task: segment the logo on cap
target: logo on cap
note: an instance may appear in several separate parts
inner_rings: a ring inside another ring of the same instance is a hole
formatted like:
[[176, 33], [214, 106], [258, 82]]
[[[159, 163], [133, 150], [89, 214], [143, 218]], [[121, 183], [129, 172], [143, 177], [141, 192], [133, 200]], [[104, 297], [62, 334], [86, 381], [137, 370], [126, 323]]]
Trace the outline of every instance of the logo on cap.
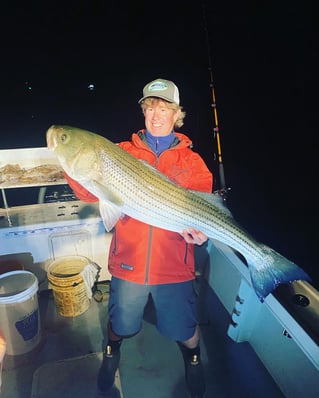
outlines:
[[156, 82], [151, 83], [148, 89], [150, 92], [155, 91], [164, 91], [168, 89], [168, 84], [164, 82], [160, 81], [156, 81]]

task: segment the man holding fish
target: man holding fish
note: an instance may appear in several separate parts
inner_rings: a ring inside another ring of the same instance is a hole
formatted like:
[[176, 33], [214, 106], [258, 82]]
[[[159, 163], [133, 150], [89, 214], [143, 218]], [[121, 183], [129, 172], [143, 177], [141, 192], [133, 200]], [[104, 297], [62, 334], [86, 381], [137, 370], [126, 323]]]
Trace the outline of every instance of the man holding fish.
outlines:
[[[109, 308], [108, 339], [98, 377], [98, 388], [102, 393], [112, 390], [116, 370], [119, 365], [122, 339], [135, 335], [141, 329], [144, 309], [150, 295], [153, 301], [156, 313], [158, 331], [165, 336], [177, 342], [181, 350], [185, 364], [185, 377], [190, 396], [194, 398], [204, 397], [205, 382], [200, 355], [200, 339], [196, 313], [196, 296], [193, 289], [193, 281], [195, 277], [194, 264], [194, 244], [203, 244], [207, 239], [206, 235], [194, 228], [185, 229], [180, 233], [171, 231], [147, 224], [132, 217], [125, 215], [116, 222], [110, 249], [109, 270], [112, 275]], [[130, 141], [121, 142], [119, 146], [136, 158], [154, 167], [176, 184], [191, 190], [212, 192], [213, 177], [201, 157], [191, 149], [192, 141], [185, 135], [174, 130], [182, 126], [185, 115], [180, 104], [178, 87], [171, 81], [163, 79], [157, 79], [144, 86], [143, 97], [139, 100], [145, 120], [145, 128], [133, 134]], [[86, 201], [98, 201], [98, 197], [66, 174], [67, 180], [79, 199]]]

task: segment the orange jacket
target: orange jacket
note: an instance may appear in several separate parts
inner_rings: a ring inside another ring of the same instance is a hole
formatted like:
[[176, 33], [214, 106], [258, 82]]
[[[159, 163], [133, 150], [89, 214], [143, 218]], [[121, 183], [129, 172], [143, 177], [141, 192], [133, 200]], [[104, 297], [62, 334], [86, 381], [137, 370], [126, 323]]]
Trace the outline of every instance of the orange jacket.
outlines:
[[[109, 270], [112, 275], [119, 278], [142, 284], [152, 284], [175, 283], [194, 279], [195, 275], [194, 268], [194, 244], [188, 244], [180, 234], [148, 225], [130, 217], [125, 216], [116, 223], [111, 244], [109, 258]], [[145, 160], [167, 176], [176, 183], [186, 188], [208, 192], [212, 192], [213, 177], [201, 157], [190, 148], [191, 140], [186, 136], [180, 133], [176, 133], [177, 141], [172, 147], [164, 151], [158, 158], [151, 150], [143, 140], [144, 129], [132, 135], [132, 140], [119, 143], [123, 149], [139, 159]], [[90, 193], [69, 177], [66, 176], [71, 187], [80, 199], [86, 201], [97, 201], [96, 197]]]

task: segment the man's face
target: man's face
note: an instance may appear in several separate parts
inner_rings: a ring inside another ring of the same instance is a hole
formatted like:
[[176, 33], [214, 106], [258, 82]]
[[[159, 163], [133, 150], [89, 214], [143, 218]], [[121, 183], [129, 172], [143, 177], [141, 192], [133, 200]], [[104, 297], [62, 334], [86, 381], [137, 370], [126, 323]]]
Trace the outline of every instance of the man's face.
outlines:
[[146, 108], [144, 112], [145, 120], [145, 125], [148, 131], [154, 136], [165, 136], [169, 135], [172, 131], [175, 123], [179, 115], [180, 111], [179, 109], [177, 112], [167, 107], [167, 102], [159, 100], [156, 104], [151, 105]]

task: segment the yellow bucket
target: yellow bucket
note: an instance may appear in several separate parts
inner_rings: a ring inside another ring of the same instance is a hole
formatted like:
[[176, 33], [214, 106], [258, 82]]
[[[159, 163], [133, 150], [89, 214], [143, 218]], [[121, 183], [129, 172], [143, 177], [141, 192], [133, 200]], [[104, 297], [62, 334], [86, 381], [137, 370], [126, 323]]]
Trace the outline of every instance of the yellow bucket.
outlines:
[[68, 256], [57, 259], [50, 264], [47, 274], [49, 283], [49, 285], [52, 289], [56, 308], [60, 315], [67, 317], [74, 317], [83, 313], [88, 309], [91, 302], [91, 298], [88, 295], [86, 287], [81, 273], [83, 270], [90, 262], [86, 257], [80, 256]]

